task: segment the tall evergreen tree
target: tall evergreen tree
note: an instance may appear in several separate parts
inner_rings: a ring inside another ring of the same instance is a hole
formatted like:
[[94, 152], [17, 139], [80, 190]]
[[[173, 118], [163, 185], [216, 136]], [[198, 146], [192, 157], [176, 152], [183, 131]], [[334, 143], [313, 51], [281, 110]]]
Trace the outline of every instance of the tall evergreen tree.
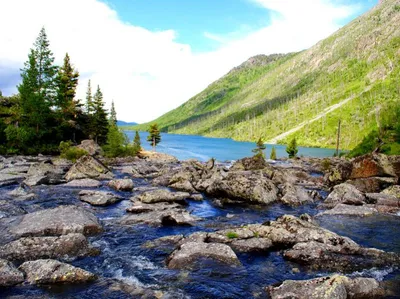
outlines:
[[91, 80], [88, 80], [88, 83], [86, 95], [86, 99], [85, 108], [86, 112], [88, 115], [92, 113], [93, 109], [93, 100], [91, 86]]
[[286, 149], [286, 151], [288, 154], [289, 158], [295, 158], [298, 152], [297, 143], [296, 138], [293, 138], [289, 143]]
[[265, 158], [265, 154], [264, 151], [266, 148], [266, 147], [261, 137], [260, 137], [258, 141], [256, 143], [256, 148], [251, 151], [255, 153], [255, 156]]
[[270, 158], [271, 160], [275, 160], [277, 159], [276, 148], [273, 146], [271, 150]]
[[113, 100], [111, 104], [110, 117], [110, 124], [112, 125], [114, 125], [112, 124], [117, 125], [117, 116], [115, 108], [114, 102]]
[[141, 149], [141, 142], [139, 133], [136, 129], [135, 136], [133, 142], [133, 148], [136, 153], [140, 151]]
[[157, 144], [161, 141], [161, 137], [159, 129], [157, 124], [152, 124], [154, 125], [151, 125], [148, 132], [149, 132], [149, 134], [147, 138], [147, 141], [149, 141], [152, 147], [155, 152], [156, 148]]
[[98, 144], [103, 144], [106, 142], [109, 124], [107, 117], [107, 113], [104, 107], [103, 95], [98, 85], [96, 92], [93, 97], [93, 113], [92, 117], [93, 131], [93, 136], [95, 140]]

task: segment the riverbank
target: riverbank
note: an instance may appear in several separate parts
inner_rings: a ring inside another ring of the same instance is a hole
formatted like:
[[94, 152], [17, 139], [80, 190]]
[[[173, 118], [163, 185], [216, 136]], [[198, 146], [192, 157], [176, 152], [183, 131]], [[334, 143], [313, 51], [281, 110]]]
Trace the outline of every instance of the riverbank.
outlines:
[[[4, 296], [76, 297], [87, 298], [106, 295], [111, 298], [143, 297], [148, 298], [200, 298], [208, 297], [231, 298], [276, 298], [286, 292], [300, 291], [304, 294], [313, 294], [313, 287], [330, 293], [333, 287], [344, 295], [362, 291], [364, 295], [394, 298], [400, 295], [399, 271], [400, 235], [397, 228], [400, 223], [399, 210], [399, 158], [373, 155], [353, 160], [306, 158], [267, 163], [263, 160], [248, 158], [229, 163], [189, 161], [181, 161], [163, 154], [144, 155], [140, 158], [126, 159], [105, 159], [86, 156], [74, 163], [52, 157], [1, 157], [0, 168], [0, 229], [1, 283], [11, 285], [1, 290]], [[315, 279], [307, 289], [295, 287], [289, 280]]]

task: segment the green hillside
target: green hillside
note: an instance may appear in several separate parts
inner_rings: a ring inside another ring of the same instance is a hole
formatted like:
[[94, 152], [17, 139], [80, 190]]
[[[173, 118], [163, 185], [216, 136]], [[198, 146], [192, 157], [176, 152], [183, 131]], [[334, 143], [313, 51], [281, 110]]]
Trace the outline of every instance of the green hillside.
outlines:
[[[369, 12], [353, 21], [329, 37], [307, 50], [297, 54], [262, 56], [256, 56], [233, 70], [178, 108], [149, 123], [134, 127], [145, 131], [150, 123], [158, 123], [163, 131], [184, 134], [196, 134], [219, 137], [229, 137], [238, 140], [254, 141], [260, 137], [271, 143], [283, 143], [295, 136], [299, 144], [306, 146], [335, 147], [337, 125], [340, 118], [342, 125], [341, 148], [351, 149], [361, 142], [365, 136], [377, 129], [383, 117], [390, 118], [394, 107], [400, 104], [400, 0], [384, 0]], [[393, 116], [392, 122], [398, 122], [397, 118]]]

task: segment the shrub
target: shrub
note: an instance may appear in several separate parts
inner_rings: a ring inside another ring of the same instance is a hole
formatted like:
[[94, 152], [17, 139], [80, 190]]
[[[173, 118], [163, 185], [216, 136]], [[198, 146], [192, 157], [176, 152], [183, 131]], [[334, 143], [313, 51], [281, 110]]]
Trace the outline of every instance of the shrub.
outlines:
[[230, 239], [233, 239], [238, 238], [238, 234], [234, 232], [229, 232], [225, 235]]
[[71, 141], [61, 141], [59, 147], [60, 153], [60, 157], [63, 158], [67, 159], [73, 162], [74, 162], [81, 157], [88, 154], [86, 150], [73, 146]]
[[276, 152], [276, 148], [274, 147], [272, 147], [270, 157], [271, 160], [276, 160], [277, 158]]
[[289, 158], [295, 158], [298, 152], [297, 143], [296, 138], [293, 138], [289, 143], [286, 149], [286, 151], [288, 154]]
[[321, 164], [322, 168], [324, 171], [328, 171], [329, 170], [331, 166], [331, 162], [330, 160], [325, 158], [325, 159], [322, 160]]

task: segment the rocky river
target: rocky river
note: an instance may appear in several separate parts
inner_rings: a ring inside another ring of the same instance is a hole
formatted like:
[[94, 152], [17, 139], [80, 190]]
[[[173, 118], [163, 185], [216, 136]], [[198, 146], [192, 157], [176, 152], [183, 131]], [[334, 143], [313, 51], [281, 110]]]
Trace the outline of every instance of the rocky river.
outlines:
[[245, 158], [232, 163], [222, 163], [212, 160], [205, 163], [194, 160], [180, 161], [164, 154], [146, 153], [141, 158], [105, 159], [94, 155], [84, 156], [74, 163], [55, 157], [0, 157], [0, 298], [176, 298], [400, 298], [400, 185], [400, 158], [374, 154], [351, 160], [306, 158], [265, 162], [258, 158]]

